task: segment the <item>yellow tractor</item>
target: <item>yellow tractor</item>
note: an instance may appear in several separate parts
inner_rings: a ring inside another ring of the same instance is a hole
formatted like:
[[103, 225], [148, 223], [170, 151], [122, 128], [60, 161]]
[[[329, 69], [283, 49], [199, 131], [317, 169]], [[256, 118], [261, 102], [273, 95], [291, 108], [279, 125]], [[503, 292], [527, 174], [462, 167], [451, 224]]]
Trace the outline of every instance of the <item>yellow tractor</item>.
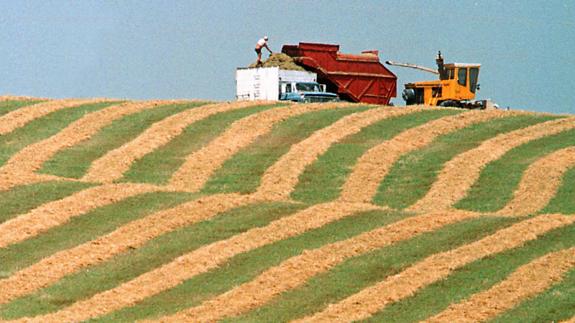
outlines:
[[476, 91], [479, 89], [478, 79], [480, 64], [473, 64], [451, 63], [445, 64], [440, 51], [436, 59], [437, 66], [437, 70], [412, 64], [386, 61], [386, 64], [417, 69], [439, 75], [439, 80], [410, 83], [405, 84], [405, 88], [402, 95], [407, 105], [417, 104], [421, 104], [433, 106], [449, 106], [473, 109], [477, 108], [481, 109], [485, 109], [487, 105], [487, 100], [474, 101]]

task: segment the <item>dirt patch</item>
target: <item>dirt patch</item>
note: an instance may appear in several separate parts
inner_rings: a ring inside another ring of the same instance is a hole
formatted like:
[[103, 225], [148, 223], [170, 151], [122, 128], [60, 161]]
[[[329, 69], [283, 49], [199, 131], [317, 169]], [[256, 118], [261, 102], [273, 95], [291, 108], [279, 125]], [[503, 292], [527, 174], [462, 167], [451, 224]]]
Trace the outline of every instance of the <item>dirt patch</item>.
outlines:
[[301, 320], [306, 322], [335, 321], [351, 321], [365, 319], [392, 303], [413, 295], [419, 289], [445, 278], [458, 268], [477, 260], [511, 249], [516, 248], [554, 229], [569, 225], [575, 222], [575, 216], [568, 216], [557, 214], [539, 216], [526, 220], [499, 231], [478, 241], [462, 246], [453, 250], [433, 255], [399, 273], [361, 291], [335, 304], [330, 305], [323, 311]]
[[352, 238], [323, 246], [317, 249], [306, 251], [300, 255], [289, 259], [277, 266], [267, 270], [253, 280], [205, 302], [198, 306], [160, 319], [167, 322], [192, 321], [217, 321], [230, 316], [235, 316], [261, 306], [279, 294], [298, 287], [314, 276], [328, 271], [345, 260], [413, 237], [423, 233], [435, 230], [452, 223], [479, 216], [475, 213], [462, 211], [456, 211], [448, 213], [430, 214], [411, 217], [359, 235]]
[[544, 208], [555, 195], [561, 183], [564, 173], [575, 166], [575, 147], [569, 147], [552, 153], [538, 160], [528, 167], [523, 176], [517, 190], [514, 193], [514, 197], [504, 208], [496, 213], [500, 215], [517, 216], [523, 216], [532, 214]]
[[5, 303], [51, 284], [65, 276], [87, 267], [103, 262], [118, 254], [138, 247], [158, 236], [190, 224], [205, 220], [225, 211], [257, 201], [249, 196], [236, 194], [219, 194], [205, 197], [162, 211], [129, 223], [108, 234], [70, 249], [61, 251], [38, 262], [18, 272], [6, 279], [0, 280], [0, 304]]
[[507, 133], [501, 134], [491, 139], [484, 142], [478, 147], [463, 153], [446, 163], [436, 180], [426, 195], [409, 208], [408, 210], [428, 212], [448, 209], [458, 201], [465, 197], [469, 189], [476, 181], [479, 178], [481, 170], [489, 163], [501, 157], [510, 150], [527, 142], [575, 128], [575, 118], [571, 117], [546, 122]]
[[124, 173], [128, 170], [133, 163], [162, 146], [168, 143], [174, 138], [179, 135], [190, 125], [215, 114], [244, 108], [263, 103], [251, 101], [252, 102], [234, 102], [209, 105], [195, 108], [173, 115], [155, 123], [135, 139], [110, 152], [93, 162], [86, 174], [81, 180], [87, 181], [109, 183], [122, 177]]
[[296, 64], [293, 58], [285, 54], [281, 53], [275, 53], [270, 55], [270, 57], [266, 60], [258, 67], [256, 62], [248, 66], [251, 68], [260, 67], [279, 67], [280, 69], [287, 70], [305, 71], [305, 69], [299, 65]]
[[345, 201], [370, 203], [376, 193], [380, 183], [387, 174], [395, 162], [403, 155], [423, 147], [431, 143], [437, 137], [466, 127], [473, 124], [487, 121], [493, 119], [518, 114], [501, 111], [493, 110], [491, 111], [475, 111], [463, 113], [457, 115], [445, 117], [405, 131], [391, 139], [380, 144], [372, 148], [360, 157], [351, 174], [343, 186], [340, 199]]
[[292, 215], [275, 221], [264, 227], [253, 229], [225, 240], [212, 243], [180, 257], [165, 265], [142, 275], [113, 289], [97, 294], [89, 299], [78, 302], [60, 311], [34, 318], [39, 321], [80, 321], [109, 313], [124, 307], [130, 306], [146, 298], [176, 286], [184, 281], [221, 265], [234, 256], [302, 233], [358, 212], [373, 210], [378, 208], [372, 205], [360, 204], [326, 203], [327, 204], [316, 205]]
[[4, 248], [9, 245], [15, 243], [28, 239], [52, 228], [63, 224], [73, 217], [84, 214], [99, 207], [115, 203], [128, 197], [149, 192], [163, 190], [155, 186], [143, 184], [114, 184], [95, 187], [84, 190], [62, 199], [45, 204], [25, 214], [20, 215], [1, 224], [0, 225], [0, 248]]
[[332, 145], [348, 136], [359, 132], [365, 127], [387, 118], [397, 117], [403, 115], [416, 112], [422, 110], [417, 108], [399, 108], [382, 107], [360, 112], [346, 116], [329, 126], [314, 132], [311, 136], [300, 142], [292, 146], [288, 152], [279, 159], [276, 163], [266, 170], [262, 178], [260, 186], [256, 194], [260, 194], [271, 200], [281, 200], [288, 199], [297, 184], [299, 177], [306, 167], [311, 164]]
[[240, 150], [253, 142], [259, 137], [271, 131], [274, 125], [291, 117], [314, 111], [339, 108], [349, 106], [349, 104], [340, 103], [338, 104], [326, 104], [294, 105], [290, 107], [281, 107], [261, 112], [247, 117], [233, 123], [228, 130], [201, 149], [187, 157], [186, 161], [172, 177], [170, 181], [170, 185], [177, 189], [194, 192], [200, 190], [208, 180], [213, 173], [228, 159]]
[[575, 248], [568, 249], [548, 254], [535, 260], [530, 263], [520, 267], [502, 282], [485, 291], [474, 295], [469, 299], [461, 303], [450, 305], [446, 310], [431, 318], [429, 322], [481, 322], [486, 321], [507, 310], [518, 304], [522, 301], [544, 291], [563, 279], [565, 274], [575, 266]]
[[53, 112], [63, 109], [76, 107], [80, 105], [97, 103], [111, 101], [106, 99], [79, 100], [77, 99], [66, 99], [64, 100], [57, 100], [45, 102], [23, 107], [2, 116], [0, 116], [0, 135], [4, 135], [13, 131], [25, 125], [33, 120], [41, 117]]

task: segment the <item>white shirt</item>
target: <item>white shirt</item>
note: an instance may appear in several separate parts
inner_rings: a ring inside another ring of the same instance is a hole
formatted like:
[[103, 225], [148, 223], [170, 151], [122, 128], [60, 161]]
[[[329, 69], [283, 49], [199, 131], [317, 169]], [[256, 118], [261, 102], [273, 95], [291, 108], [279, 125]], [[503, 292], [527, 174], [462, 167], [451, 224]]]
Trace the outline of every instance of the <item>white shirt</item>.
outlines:
[[257, 44], [261, 47], [262, 47], [268, 42], [263, 38], [262, 38], [258, 40]]

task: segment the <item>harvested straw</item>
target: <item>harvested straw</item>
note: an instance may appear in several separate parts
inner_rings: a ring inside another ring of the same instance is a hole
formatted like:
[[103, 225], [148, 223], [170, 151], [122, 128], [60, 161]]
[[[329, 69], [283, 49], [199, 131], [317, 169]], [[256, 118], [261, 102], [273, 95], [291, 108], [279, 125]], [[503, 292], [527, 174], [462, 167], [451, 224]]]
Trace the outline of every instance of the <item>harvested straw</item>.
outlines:
[[282, 53], [275, 53], [270, 55], [270, 57], [260, 65], [256, 67], [256, 63], [254, 63], [249, 66], [250, 68], [259, 67], [280, 67], [280, 69], [289, 70], [295, 70], [304, 71], [304, 69], [300, 66], [295, 63], [292, 57]]

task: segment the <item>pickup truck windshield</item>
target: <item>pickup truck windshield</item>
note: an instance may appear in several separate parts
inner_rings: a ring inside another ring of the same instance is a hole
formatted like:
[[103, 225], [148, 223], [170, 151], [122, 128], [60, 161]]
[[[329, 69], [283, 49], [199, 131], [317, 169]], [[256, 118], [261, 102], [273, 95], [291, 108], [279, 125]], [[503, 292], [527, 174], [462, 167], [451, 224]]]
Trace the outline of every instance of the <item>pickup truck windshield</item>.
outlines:
[[321, 92], [319, 85], [320, 84], [314, 83], [297, 83], [296, 86], [297, 90], [303, 92]]

